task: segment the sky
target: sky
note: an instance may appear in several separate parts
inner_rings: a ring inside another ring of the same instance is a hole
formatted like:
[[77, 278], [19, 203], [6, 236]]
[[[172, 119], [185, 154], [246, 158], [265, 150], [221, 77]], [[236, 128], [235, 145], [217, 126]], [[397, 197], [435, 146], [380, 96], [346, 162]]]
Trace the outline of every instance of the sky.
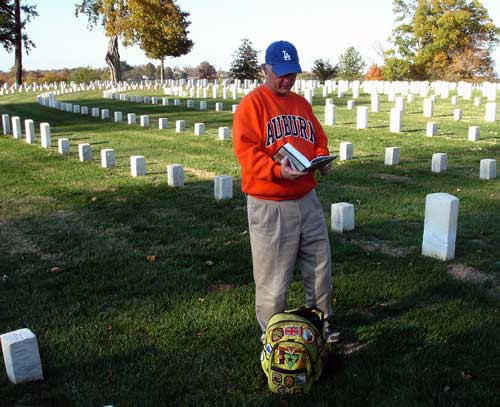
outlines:
[[[190, 53], [182, 57], [165, 59], [166, 66], [174, 67], [197, 66], [206, 60], [217, 69], [229, 70], [235, 51], [240, 47], [243, 38], [248, 38], [259, 53], [259, 62], [264, 62], [265, 49], [272, 41], [285, 40], [292, 42], [298, 50], [302, 70], [310, 70], [316, 59], [328, 60], [335, 65], [340, 55], [351, 45], [361, 54], [368, 66], [374, 63], [381, 65], [382, 60], [377, 49], [390, 47], [388, 39], [394, 24], [394, 17], [392, 13], [392, 0], [176, 0], [182, 10], [190, 13], [189, 38], [195, 43]], [[88, 30], [86, 16], [74, 17], [75, 0], [23, 0], [27, 4], [36, 4], [39, 16], [27, 25], [26, 31], [37, 47], [23, 57], [24, 70], [44, 70], [83, 67], [103, 68], [107, 66], [104, 59], [107, 49], [107, 40], [101, 27]], [[141, 65], [150, 62], [158, 66], [159, 61], [148, 59], [137, 46], [125, 48], [120, 44], [119, 48], [121, 59], [132, 65]], [[483, 0], [482, 2], [496, 26], [500, 26], [500, 0]], [[8, 71], [14, 64], [14, 52], [8, 54], [0, 47], [0, 71]], [[493, 59], [496, 63], [496, 72], [500, 75], [500, 46], [494, 51]]]

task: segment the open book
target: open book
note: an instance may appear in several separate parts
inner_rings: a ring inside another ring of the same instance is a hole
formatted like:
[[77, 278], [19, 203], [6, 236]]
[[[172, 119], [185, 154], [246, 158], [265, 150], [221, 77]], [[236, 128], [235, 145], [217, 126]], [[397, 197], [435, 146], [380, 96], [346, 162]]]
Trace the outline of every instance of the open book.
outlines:
[[280, 162], [286, 157], [287, 157], [291, 167], [296, 171], [307, 172], [313, 171], [326, 165], [338, 157], [333, 155], [325, 156], [319, 156], [310, 161], [298, 150], [294, 146], [289, 143], [287, 143], [280, 147], [280, 148], [272, 157], [275, 161]]

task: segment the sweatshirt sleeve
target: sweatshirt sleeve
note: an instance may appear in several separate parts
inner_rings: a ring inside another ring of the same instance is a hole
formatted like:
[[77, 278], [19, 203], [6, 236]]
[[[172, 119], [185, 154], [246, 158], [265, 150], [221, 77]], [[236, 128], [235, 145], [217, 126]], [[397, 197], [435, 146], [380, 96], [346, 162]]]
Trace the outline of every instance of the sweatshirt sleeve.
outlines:
[[263, 143], [263, 137], [264, 130], [259, 119], [260, 115], [256, 104], [250, 99], [242, 101], [236, 110], [233, 123], [233, 146], [237, 160], [239, 161], [243, 171], [249, 173], [255, 178], [270, 181], [277, 178], [282, 178], [281, 173], [281, 166], [272, 159], [269, 155], [264, 152]]

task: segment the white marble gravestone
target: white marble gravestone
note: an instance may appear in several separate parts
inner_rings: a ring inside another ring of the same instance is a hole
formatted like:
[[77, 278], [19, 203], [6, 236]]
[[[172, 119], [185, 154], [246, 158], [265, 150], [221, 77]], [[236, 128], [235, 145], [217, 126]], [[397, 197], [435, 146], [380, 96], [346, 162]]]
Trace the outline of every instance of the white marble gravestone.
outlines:
[[341, 142], [340, 145], [339, 152], [340, 160], [349, 160], [353, 159], [353, 146], [352, 142]]
[[207, 110], [207, 102], [205, 100], [201, 100], [199, 103], [200, 107], [200, 110]]
[[426, 136], [428, 137], [432, 137], [437, 136], [438, 132], [438, 126], [437, 122], [428, 122], [426, 128]]
[[50, 148], [51, 144], [51, 136], [50, 125], [51, 124], [43, 122], [45, 123], [40, 123], [40, 132], [41, 144], [42, 148]]
[[80, 143], [82, 144], [78, 144], [79, 160], [83, 162], [84, 161], [88, 161], [92, 160], [92, 152], [91, 145], [88, 143]]
[[184, 185], [184, 174], [183, 165], [179, 164], [172, 164], [167, 166], [167, 173], [168, 185], [174, 187], [183, 187]]
[[385, 157], [384, 164], [390, 166], [395, 165], [399, 165], [400, 161], [400, 148], [398, 147], [389, 147], [385, 149]]
[[31, 330], [25, 328], [0, 335], [0, 338], [7, 375], [10, 381], [15, 384], [32, 381], [43, 380], [43, 375], [37, 339]]
[[115, 164], [115, 153], [113, 149], [103, 149], [100, 151], [101, 159], [101, 166], [104, 168], [110, 168], [114, 166]]
[[468, 129], [468, 140], [471, 141], [478, 141], [480, 138], [480, 127], [478, 126], [470, 126]]
[[441, 173], [447, 171], [448, 157], [446, 153], [434, 153], [432, 156], [432, 164], [431, 168], [432, 172], [437, 173]]
[[457, 121], [462, 120], [463, 116], [463, 110], [461, 109], [454, 109], [454, 111], [453, 116], [455, 121]]
[[233, 177], [225, 175], [218, 175], [220, 176], [215, 176], [214, 181], [214, 196], [217, 201], [228, 199], [233, 199]]
[[205, 124], [203, 123], [195, 123], [194, 128], [194, 134], [198, 136], [203, 135], [205, 131]]
[[222, 102], [219, 102], [215, 103], [215, 111], [218, 112], [222, 112], [223, 110], [223, 104]]
[[390, 111], [390, 132], [393, 133], [399, 133], [401, 132], [402, 122], [402, 114], [403, 114], [401, 110], [397, 108], [392, 108]]
[[159, 129], [167, 129], [168, 127], [168, 118], [159, 118]]
[[21, 121], [20, 117], [16, 116], [14, 116], [11, 118], [12, 126], [12, 134], [15, 139], [19, 139], [22, 138], [22, 134]]
[[424, 107], [423, 116], [427, 118], [431, 118], [433, 115], [433, 100], [430, 98], [426, 98], [424, 101]]
[[130, 157], [131, 165], [131, 174], [133, 177], [144, 176], [146, 175], [146, 168], [145, 157], [143, 156], [132, 156]]
[[424, 229], [422, 247], [422, 255], [439, 259], [445, 261], [453, 259], [455, 254], [455, 249], [459, 202], [458, 198], [452, 195], [445, 193], [434, 193], [426, 196], [425, 214]]
[[34, 121], [31, 119], [26, 119], [25, 122], [25, 137], [26, 143], [31, 144], [35, 143], [35, 132]]
[[69, 143], [69, 139], [65, 138], [59, 138], [58, 141], [58, 151], [61, 155], [65, 155], [69, 154], [70, 150]]
[[114, 121], [117, 122], [121, 122], [123, 119], [123, 114], [124, 113], [116, 111], [118, 112], [114, 112]]
[[480, 162], [480, 179], [489, 180], [496, 178], [496, 160], [494, 159], [482, 159]]
[[127, 116], [127, 120], [129, 125], [134, 124], [136, 124], [136, 115], [133, 113], [129, 113]]
[[326, 104], [325, 107], [325, 125], [335, 125], [336, 121], [336, 106], [333, 104]]
[[10, 119], [8, 114], [2, 114], [2, 122], [3, 134], [6, 135], [11, 133], [10, 123]]
[[109, 109], [102, 109], [101, 112], [101, 118], [102, 120], [109, 119]]
[[140, 126], [143, 127], [149, 127], [149, 116], [147, 115], [141, 115], [140, 118]]
[[359, 106], [357, 109], [357, 129], [367, 129], [368, 127], [368, 107], [366, 106]]
[[186, 121], [184, 120], [176, 120], [176, 131], [177, 133], [182, 132], [185, 130], [186, 125]]
[[490, 122], [495, 122], [496, 120], [496, 107], [497, 107], [496, 103], [492, 102], [491, 102], [486, 103], [485, 121]]
[[228, 140], [232, 137], [230, 137], [230, 132], [229, 127], [219, 127], [218, 132], [218, 139], [224, 141], [224, 140]]
[[331, 205], [331, 228], [333, 232], [343, 233], [345, 231], [350, 231], [354, 230], [355, 226], [354, 209], [354, 205], [344, 202], [339, 202]]

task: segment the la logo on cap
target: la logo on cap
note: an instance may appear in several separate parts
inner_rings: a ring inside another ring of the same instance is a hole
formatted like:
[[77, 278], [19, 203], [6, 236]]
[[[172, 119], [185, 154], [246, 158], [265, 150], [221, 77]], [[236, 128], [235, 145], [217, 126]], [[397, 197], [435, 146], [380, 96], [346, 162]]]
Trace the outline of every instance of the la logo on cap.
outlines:
[[290, 54], [288, 54], [285, 50], [281, 51], [283, 52], [283, 60], [287, 61], [291, 60], [291, 58]]

